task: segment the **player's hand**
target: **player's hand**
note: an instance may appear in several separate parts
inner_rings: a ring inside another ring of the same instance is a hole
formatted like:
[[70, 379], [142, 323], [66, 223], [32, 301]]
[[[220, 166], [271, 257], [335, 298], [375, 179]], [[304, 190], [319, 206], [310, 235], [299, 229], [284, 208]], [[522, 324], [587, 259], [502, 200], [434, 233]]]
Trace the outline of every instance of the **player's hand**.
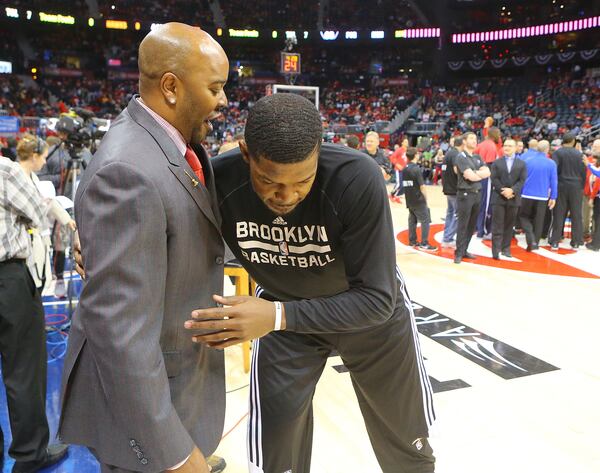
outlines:
[[81, 246], [79, 238], [77, 231], [73, 236], [74, 240], [74, 252], [75, 268], [76, 272], [80, 275], [83, 280], [85, 280], [85, 273], [82, 254], [81, 251]]
[[73, 232], [77, 231], [77, 226], [75, 220], [71, 219], [67, 224], [68, 228], [72, 230]]
[[185, 464], [178, 468], [174, 470], [169, 470], [165, 473], [172, 473], [170, 472], [181, 473], [209, 473], [211, 470], [207, 463], [205, 458], [199, 449], [195, 447], [190, 457]]
[[[194, 310], [191, 315], [193, 319], [185, 322], [185, 328], [191, 330], [199, 330], [208, 331], [213, 333], [192, 336], [193, 342], [205, 343], [212, 347], [222, 349], [246, 341], [259, 338], [273, 331], [275, 323], [275, 303], [251, 296], [244, 296], [224, 297], [213, 294], [213, 299], [218, 303], [228, 307], [219, 307]], [[282, 329], [285, 328], [285, 316], [283, 312], [282, 317]]]
[[556, 204], [556, 200], [554, 199], [549, 199], [548, 203], [548, 207], [551, 211], [555, 206]]

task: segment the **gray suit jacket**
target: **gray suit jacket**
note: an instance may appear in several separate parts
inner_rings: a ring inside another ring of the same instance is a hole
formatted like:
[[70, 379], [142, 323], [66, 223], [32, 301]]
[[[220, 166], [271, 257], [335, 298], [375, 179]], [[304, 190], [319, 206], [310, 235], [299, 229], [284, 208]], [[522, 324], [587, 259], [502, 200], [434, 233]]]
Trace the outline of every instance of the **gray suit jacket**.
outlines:
[[183, 326], [193, 308], [215, 306], [210, 295], [222, 293], [224, 245], [221, 236], [213, 173], [204, 149], [196, 149], [203, 166], [208, 187], [193, 184], [193, 172], [168, 135], [134, 98], [112, 125], [84, 174], [78, 189], [75, 208], [87, 278], [72, 323], [63, 374], [62, 413], [59, 434], [64, 441], [93, 448], [102, 462], [132, 471], [157, 472], [172, 467], [189, 455], [195, 443], [206, 456], [215, 450], [223, 431], [225, 400], [224, 363], [223, 352], [195, 344]]

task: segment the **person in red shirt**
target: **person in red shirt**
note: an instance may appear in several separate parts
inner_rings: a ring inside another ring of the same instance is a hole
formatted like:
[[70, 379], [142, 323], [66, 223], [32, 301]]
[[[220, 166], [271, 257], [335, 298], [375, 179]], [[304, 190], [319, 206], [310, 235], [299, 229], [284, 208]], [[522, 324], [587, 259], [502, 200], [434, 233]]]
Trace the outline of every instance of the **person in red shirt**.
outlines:
[[[477, 221], [477, 237], [482, 238], [491, 239], [491, 230], [492, 208], [490, 204], [491, 190], [491, 183], [489, 178], [481, 180], [481, 200], [480, 209]], [[501, 155], [498, 150], [502, 148], [501, 133], [497, 127], [490, 127], [486, 126], [483, 131], [483, 135], [488, 137], [476, 147], [475, 153], [481, 157], [483, 161], [488, 167]], [[491, 122], [486, 118], [486, 125]]]
[[391, 194], [391, 200], [397, 203], [401, 202], [400, 195], [403, 193], [402, 178], [403, 171], [407, 164], [406, 152], [408, 148], [409, 142], [406, 138], [402, 141], [402, 146], [396, 149], [389, 158], [395, 173], [396, 185]]

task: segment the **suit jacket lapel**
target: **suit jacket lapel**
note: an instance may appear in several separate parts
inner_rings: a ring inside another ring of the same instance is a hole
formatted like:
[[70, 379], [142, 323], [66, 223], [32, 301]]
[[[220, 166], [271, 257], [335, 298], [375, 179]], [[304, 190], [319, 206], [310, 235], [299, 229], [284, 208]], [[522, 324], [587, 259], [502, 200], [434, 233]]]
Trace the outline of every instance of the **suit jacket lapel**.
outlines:
[[220, 227], [215, 214], [211, 205], [211, 201], [217, 201], [213, 194], [212, 196], [207, 188], [199, 182], [191, 169], [181, 166], [169, 165], [170, 170], [184, 187], [200, 209], [220, 232]]
[[205, 179], [207, 192], [209, 193], [211, 206], [216, 220], [220, 228], [222, 221], [218, 206], [218, 202], [216, 190], [216, 183], [210, 160], [206, 151], [202, 146], [196, 146], [192, 146], [200, 161], [203, 171]]
[[203, 167], [208, 188], [199, 183], [192, 169], [181, 154], [173, 141], [162, 127], [143, 108], [137, 101], [138, 96], [134, 96], [129, 103], [127, 109], [132, 118], [152, 136], [162, 150], [169, 163], [169, 168], [183, 186], [206, 217], [220, 230], [220, 222], [212, 205], [216, 203], [216, 193], [212, 171], [205, 150], [201, 147], [195, 149]]

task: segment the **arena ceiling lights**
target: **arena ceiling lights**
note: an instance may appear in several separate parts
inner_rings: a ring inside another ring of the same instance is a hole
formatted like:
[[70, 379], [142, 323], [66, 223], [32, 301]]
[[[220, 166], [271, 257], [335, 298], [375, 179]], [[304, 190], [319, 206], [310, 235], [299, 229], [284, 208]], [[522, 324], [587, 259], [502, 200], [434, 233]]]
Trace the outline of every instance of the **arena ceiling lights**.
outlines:
[[105, 24], [106, 29], [128, 30], [128, 22], [123, 20], [107, 20], [106, 19]]
[[49, 23], [71, 25], [75, 24], [75, 18], [72, 16], [66, 16], [58, 14], [48, 14], [43, 12], [39, 12], [39, 16], [40, 22]]
[[320, 31], [320, 35], [323, 40], [328, 41], [332, 41], [337, 39], [339, 35], [340, 31], [327, 30], [325, 31]]
[[439, 38], [441, 35], [441, 28], [415, 28], [413, 29], [408, 29], [396, 30], [394, 36], [398, 39], [409, 39], [432, 38]]
[[241, 30], [229, 28], [228, 31], [230, 37], [243, 38], [258, 38], [260, 33], [256, 30], [246, 30], [248, 29]]
[[590, 17], [590, 18], [526, 27], [482, 32], [462, 33], [452, 35], [452, 43], [471, 43], [497, 41], [516, 39], [564, 33], [600, 27], [600, 17]]

